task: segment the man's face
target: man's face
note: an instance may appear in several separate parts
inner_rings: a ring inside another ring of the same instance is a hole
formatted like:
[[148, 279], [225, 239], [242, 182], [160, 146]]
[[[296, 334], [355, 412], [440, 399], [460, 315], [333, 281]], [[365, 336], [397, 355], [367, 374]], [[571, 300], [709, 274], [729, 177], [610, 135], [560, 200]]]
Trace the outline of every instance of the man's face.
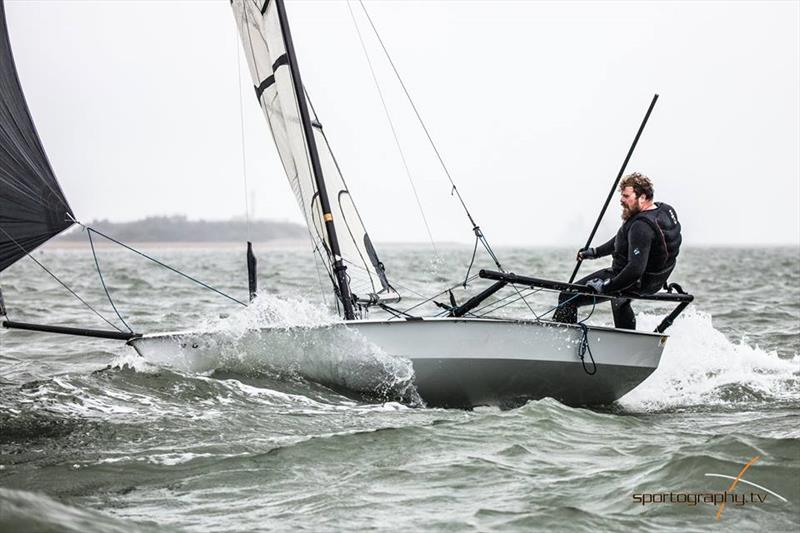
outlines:
[[622, 219], [627, 220], [641, 211], [641, 200], [645, 197], [643, 196], [637, 197], [632, 187], [628, 186], [621, 191], [620, 202], [622, 209]]

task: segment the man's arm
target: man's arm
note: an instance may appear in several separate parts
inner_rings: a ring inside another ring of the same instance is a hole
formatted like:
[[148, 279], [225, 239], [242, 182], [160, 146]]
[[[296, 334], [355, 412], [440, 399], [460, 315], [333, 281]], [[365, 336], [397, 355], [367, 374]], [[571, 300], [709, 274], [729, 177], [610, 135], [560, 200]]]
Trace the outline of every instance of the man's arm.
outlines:
[[595, 248], [595, 257], [598, 258], [602, 257], [607, 256], [613, 253], [614, 247], [615, 237], [612, 237], [609, 241]]
[[623, 290], [629, 288], [639, 280], [644, 273], [647, 266], [649, 255], [651, 245], [655, 236], [654, 231], [647, 222], [639, 220], [633, 223], [628, 234], [628, 260], [627, 264], [619, 274], [610, 280], [608, 284], [603, 287], [603, 292], [614, 292]]

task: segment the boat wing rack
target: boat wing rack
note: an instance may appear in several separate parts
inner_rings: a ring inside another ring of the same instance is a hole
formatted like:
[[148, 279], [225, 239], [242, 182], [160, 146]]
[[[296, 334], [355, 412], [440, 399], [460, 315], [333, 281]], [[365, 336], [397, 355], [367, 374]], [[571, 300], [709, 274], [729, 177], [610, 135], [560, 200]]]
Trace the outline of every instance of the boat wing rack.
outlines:
[[[601, 298], [628, 298], [634, 300], [643, 300], [667, 302], [675, 302], [679, 304], [662, 321], [654, 331], [662, 334], [674, 321], [679, 314], [694, 300], [694, 296], [685, 292], [678, 284], [673, 283], [667, 286], [667, 291], [649, 295], [627, 292], [603, 294]], [[585, 285], [555, 281], [489, 270], [481, 270], [478, 276], [482, 278], [517, 285], [521, 285], [577, 294], [598, 295], [595, 291]], [[491, 293], [486, 295], [487, 298]]]

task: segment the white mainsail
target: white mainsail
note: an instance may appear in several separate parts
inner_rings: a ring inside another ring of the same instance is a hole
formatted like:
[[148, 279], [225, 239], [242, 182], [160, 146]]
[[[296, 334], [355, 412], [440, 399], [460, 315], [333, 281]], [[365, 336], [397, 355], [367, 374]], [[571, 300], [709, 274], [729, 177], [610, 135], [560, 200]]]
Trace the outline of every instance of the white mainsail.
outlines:
[[[232, 6], [257, 96], [270, 128], [290, 184], [303, 213], [314, 243], [332, 279], [333, 257], [320, 203], [307, 140], [304, 131], [277, 6], [277, 0], [232, 0]], [[317, 117], [312, 114], [314, 134], [325, 186], [330, 205], [342, 259], [347, 267], [351, 291], [361, 304], [394, 301], [400, 298], [387, 280], [383, 268], [366, 231]]]

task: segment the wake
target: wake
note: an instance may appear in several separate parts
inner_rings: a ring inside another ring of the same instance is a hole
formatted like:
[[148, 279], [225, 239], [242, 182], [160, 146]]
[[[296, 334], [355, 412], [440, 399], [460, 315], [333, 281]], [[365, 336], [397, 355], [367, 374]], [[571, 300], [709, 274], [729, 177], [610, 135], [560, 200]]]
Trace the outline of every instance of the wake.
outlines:
[[[757, 346], [751, 346], [742, 341], [737, 343], [729, 340], [724, 334], [713, 327], [711, 315], [691, 308], [679, 317], [669, 331], [670, 337], [665, 347], [659, 367], [645, 382], [618, 401], [624, 407], [648, 410], [709, 404], [717, 405], [751, 401], [800, 401], [800, 357], [796, 353], [792, 359], [780, 358], [776, 352], [769, 352]], [[644, 315], [638, 318], [643, 330], [655, 328], [660, 317]]]

